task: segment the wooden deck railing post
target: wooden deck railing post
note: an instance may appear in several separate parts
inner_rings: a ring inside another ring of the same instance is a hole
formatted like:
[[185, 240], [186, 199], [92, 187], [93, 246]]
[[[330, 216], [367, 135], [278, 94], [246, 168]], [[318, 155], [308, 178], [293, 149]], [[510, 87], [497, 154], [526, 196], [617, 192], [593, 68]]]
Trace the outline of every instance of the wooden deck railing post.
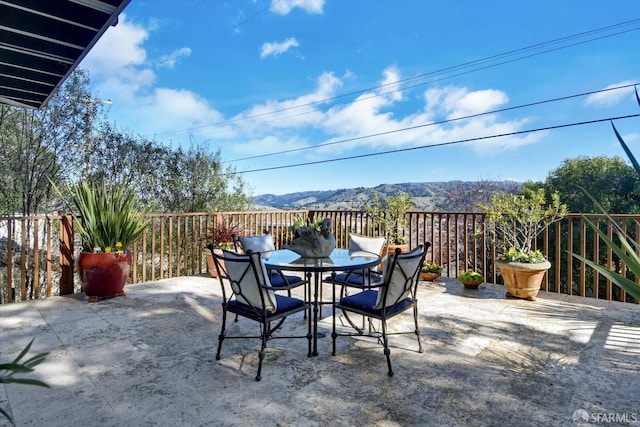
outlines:
[[73, 267], [74, 261], [74, 240], [73, 217], [69, 215], [66, 215], [61, 218], [60, 225], [60, 267], [61, 271], [60, 282], [60, 295], [73, 294], [74, 292], [74, 271]]

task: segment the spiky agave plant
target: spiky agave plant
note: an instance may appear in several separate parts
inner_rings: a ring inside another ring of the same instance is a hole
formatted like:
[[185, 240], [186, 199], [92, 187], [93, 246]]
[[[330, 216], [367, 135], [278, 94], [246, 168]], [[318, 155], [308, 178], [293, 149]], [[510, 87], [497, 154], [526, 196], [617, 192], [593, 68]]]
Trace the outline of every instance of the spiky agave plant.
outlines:
[[98, 251], [109, 252], [117, 250], [125, 250], [133, 245], [147, 227], [148, 223], [143, 212], [138, 207], [134, 191], [123, 183], [116, 186], [108, 186], [103, 182], [85, 182], [65, 187], [71, 201], [67, 201], [61, 191], [54, 185], [55, 190], [71, 211], [77, 211], [79, 215], [73, 220], [76, 228], [81, 237], [84, 251]]
[[[613, 229], [621, 244], [618, 245], [603, 232], [599, 228], [596, 224], [584, 216], [583, 218], [587, 224], [620, 259], [636, 278], [640, 278], [640, 257], [638, 253], [640, 250], [640, 245], [632, 238], [625, 233], [613, 220], [599, 203], [582, 187], [583, 192], [593, 201], [606, 216], [610, 223], [613, 224]], [[624, 290], [636, 299], [640, 301], [640, 284], [615, 271], [609, 269], [579, 255], [572, 252], [572, 256], [585, 263], [616, 285]], [[640, 176], [640, 165], [635, 158], [625, 142], [620, 135], [612, 122], [612, 127], [617, 138], [639, 176]], [[640, 107], [640, 99], [636, 88], [635, 93], [638, 104]]]

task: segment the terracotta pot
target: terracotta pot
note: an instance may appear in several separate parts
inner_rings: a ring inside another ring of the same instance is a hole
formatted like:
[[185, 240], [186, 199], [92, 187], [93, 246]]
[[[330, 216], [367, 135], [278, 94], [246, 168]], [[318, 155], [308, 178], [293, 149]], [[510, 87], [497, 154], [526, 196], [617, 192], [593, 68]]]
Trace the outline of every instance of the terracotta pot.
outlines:
[[479, 285], [483, 283], [482, 281], [473, 280], [469, 282], [461, 282], [465, 288], [470, 289], [476, 289], [480, 286]]
[[440, 273], [430, 272], [425, 272], [421, 271], [420, 273], [421, 277], [424, 281], [435, 281], [441, 275]]
[[[409, 249], [409, 244], [393, 244], [391, 245], [385, 245], [385, 246], [382, 251], [381, 255], [382, 257], [382, 261], [385, 261], [384, 260], [386, 256], [395, 252], [396, 248], [400, 248], [401, 252], [407, 252]], [[382, 271], [384, 267], [384, 262], [381, 262], [380, 265], [380, 270]]]
[[89, 298], [89, 302], [95, 302], [101, 297], [121, 295], [125, 295], [124, 288], [129, 274], [131, 262], [131, 253], [126, 250], [123, 254], [111, 253], [102, 253], [82, 252], [79, 257], [77, 263], [79, 275], [83, 290]]
[[[216, 278], [218, 277], [218, 275], [213, 256], [209, 250], [208, 249], [205, 253], [206, 260], [207, 264], [207, 268], [209, 273], [211, 277]], [[222, 249], [214, 249], [214, 252], [219, 255], [222, 255]], [[224, 261], [222, 261], [222, 265], [224, 266]]]
[[536, 297], [540, 289], [541, 284], [545, 274], [552, 265], [547, 261], [540, 263], [526, 263], [512, 262], [508, 263], [497, 261], [497, 265], [502, 275], [507, 292], [507, 296], [532, 300]]

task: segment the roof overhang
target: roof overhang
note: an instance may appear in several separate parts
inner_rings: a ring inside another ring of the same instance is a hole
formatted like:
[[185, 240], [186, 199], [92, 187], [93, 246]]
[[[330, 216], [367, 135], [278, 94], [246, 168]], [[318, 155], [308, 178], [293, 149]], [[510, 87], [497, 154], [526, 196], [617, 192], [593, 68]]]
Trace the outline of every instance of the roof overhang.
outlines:
[[0, 103], [23, 107], [38, 108], [45, 106], [52, 95], [76, 67], [109, 27], [116, 24], [118, 16], [131, 0], [0, 0]]

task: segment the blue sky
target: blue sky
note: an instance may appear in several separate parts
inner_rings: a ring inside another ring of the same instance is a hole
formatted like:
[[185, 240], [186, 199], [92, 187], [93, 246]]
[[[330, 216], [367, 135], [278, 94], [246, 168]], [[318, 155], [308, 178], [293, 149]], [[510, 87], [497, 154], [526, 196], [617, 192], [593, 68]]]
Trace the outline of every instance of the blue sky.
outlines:
[[[486, 137], [640, 113], [631, 87], [521, 108], [516, 107], [640, 82], [640, 6], [636, 0], [512, 0], [498, 1], [466, 0], [132, 0], [121, 16], [118, 25], [109, 29], [79, 66], [90, 71], [99, 98], [112, 100], [107, 116], [123, 128], [172, 147], [197, 143], [221, 150], [223, 160], [241, 173], [255, 195], [374, 186], [384, 183], [423, 182], [458, 180], [542, 180], [566, 159], [580, 156], [623, 155], [608, 122], [560, 128], [493, 138]], [[616, 125], [633, 150], [640, 152], [640, 117], [617, 120]], [[262, 171], [255, 171], [314, 162], [320, 163]]]

